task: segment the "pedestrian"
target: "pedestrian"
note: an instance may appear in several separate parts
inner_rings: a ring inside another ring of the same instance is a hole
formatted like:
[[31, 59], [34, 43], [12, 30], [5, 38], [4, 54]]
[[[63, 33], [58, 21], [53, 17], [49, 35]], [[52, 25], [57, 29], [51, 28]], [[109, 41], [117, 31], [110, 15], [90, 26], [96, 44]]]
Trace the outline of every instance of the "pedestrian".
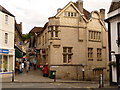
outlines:
[[37, 60], [35, 59], [33, 60], [34, 70], [36, 70], [36, 66]]
[[22, 73], [22, 64], [23, 63], [19, 62], [19, 73]]
[[30, 66], [30, 64], [29, 60], [27, 60], [26, 65], [26, 70], [28, 73]]
[[22, 69], [24, 69], [24, 60], [22, 63]]

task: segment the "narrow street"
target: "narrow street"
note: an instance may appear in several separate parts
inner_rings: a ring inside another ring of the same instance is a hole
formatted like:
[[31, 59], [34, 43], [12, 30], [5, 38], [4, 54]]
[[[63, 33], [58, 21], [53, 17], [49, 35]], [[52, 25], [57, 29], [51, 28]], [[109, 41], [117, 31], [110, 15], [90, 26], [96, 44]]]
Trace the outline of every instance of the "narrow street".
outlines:
[[27, 73], [24, 69], [23, 72], [24, 73], [16, 74], [15, 77], [15, 82], [53, 82], [53, 79], [51, 79], [48, 77], [43, 77], [42, 72], [42, 71], [38, 69], [36, 70], [30, 69], [31, 70]]

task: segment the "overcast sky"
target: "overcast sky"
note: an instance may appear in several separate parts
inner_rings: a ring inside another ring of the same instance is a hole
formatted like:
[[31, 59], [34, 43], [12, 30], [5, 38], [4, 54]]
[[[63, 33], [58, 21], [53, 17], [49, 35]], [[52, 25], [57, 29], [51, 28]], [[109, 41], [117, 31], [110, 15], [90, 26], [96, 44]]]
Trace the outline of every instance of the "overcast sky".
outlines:
[[[27, 33], [35, 26], [43, 27], [46, 22], [47, 22], [49, 17], [54, 16], [56, 13], [58, 8], [62, 8], [71, 1], [75, 2], [78, 0], [0, 0], [0, 5], [1, 5], [9, 11], [14, 15], [17, 21], [17, 23], [18, 23], [22, 22], [23, 24], [23, 33]], [[113, 1], [111, 0], [83, 0], [84, 2], [84, 8], [91, 12], [91, 11], [98, 10], [102, 8], [106, 9], [106, 15], [108, 11], [111, 3]]]

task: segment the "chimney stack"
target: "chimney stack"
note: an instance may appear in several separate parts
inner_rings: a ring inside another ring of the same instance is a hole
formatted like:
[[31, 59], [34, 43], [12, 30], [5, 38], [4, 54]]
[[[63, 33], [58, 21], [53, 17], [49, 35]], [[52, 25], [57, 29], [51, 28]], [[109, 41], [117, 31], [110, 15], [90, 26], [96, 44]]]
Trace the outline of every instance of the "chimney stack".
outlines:
[[103, 22], [105, 18], [105, 9], [100, 9], [101, 20], [102, 18]]
[[58, 7], [57, 12], [59, 12], [63, 9], [59, 8]]
[[76, 3], [76, 5], [80, 12], [83, 14], [83, 0], [78, 0]]
[[22, 22], [20, 22], [19, 26], [20, 24], [20, 31], [22, 35]]

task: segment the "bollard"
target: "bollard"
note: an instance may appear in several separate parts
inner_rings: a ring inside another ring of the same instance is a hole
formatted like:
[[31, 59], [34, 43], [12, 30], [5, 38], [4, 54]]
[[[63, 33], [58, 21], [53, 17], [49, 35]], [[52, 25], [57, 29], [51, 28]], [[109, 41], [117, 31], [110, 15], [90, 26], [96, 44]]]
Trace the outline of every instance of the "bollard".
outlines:
[[56, 75], [55, 73], [54, 82], [56, 82]]
[[12, 82], [14, 82], [14, 70], [12, 70]]
[[54, 78], [54, 82], [56, 82], [56, 71], [53, 72]]
[[99, 84], [99, 88], [100, 88], [104, 87], [103, 80], [103, 76], [104, 75], [100, 74]]

